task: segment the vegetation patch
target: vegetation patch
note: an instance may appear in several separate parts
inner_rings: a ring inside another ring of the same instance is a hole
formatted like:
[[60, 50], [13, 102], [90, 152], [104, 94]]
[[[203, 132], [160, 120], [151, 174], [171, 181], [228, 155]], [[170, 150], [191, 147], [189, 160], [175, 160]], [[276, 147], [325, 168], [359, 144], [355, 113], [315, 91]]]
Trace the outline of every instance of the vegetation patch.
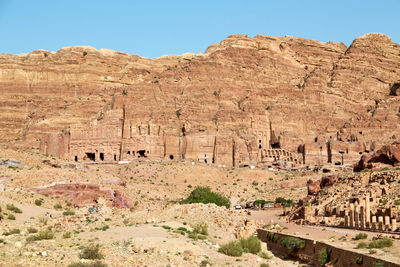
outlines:
[[199, 186], [194, 189], [187, 198], [181, 201], [181, 204], [203, 203], [205, 204], [212, 203], [213, 203], [219, 206], [224, 206], [228, 209], [230, 207], [230, 203], [229, 199], [222, 195], [211, 191], [210, 187], [203, 187]]
[[297, 238], [290, 237], [286, 237], [282, 239], [282, 245], [290, 251], [292, 252], [296, 252], [300, 249], [304, 248], [305, 246], [305, 241]]
[[100, 253], [100, 247], [97, 243], [97, 245], [90, 245], [90, 246], [83, 249], [79, 256], [82, 259], [87, 259], [91, 260], [102, 259], [105, 257]]

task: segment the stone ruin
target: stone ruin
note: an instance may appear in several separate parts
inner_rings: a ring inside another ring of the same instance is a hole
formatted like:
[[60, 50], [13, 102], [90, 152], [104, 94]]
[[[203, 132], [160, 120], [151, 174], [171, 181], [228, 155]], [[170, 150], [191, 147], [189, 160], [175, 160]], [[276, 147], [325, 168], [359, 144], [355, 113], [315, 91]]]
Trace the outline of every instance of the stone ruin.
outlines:
[[116, 108], [103, 111], [86, 124], [74, 124], [60, 133], [48, 135], [41, 141], [40, 150], [42, 154], [51, 154], [76, 161], [105, 163], [109, 163], [144, 158], [178, 160], [190, 160], [196, 162], [226, 166], [246, 167], [250, 166], [269, 167], [274, 163], [280, 166], [289, 168], [303, 164], [303, 157], [301, 153], [288, 151], [281, 147], [280, 136], [276, 137], [271, 122], [265, 114], [250, 117], [250, 127], [241, 133], [243, 137], [239, 138], [235, 132], [226, 130], [190, 128], [183, 123], [180, 127], [170, 129], [171, 125], [149, 121], [145, 123], [127, 114], [124, 105], [122, 109]]
[[[362, 230], [399, 232], [400, 230], [398, 223], [400, 219], [400, 210], [394, 202], [399, 195], [399, 190], [400, 176], [398, 172], [390, 171], [382, 171], [384, 172], [360, 173], [348, 178], [344, 177], [340, 177], [335, 184], [322, 188], [317, 191], [309, 188], [309, 195], [296, 207], [289, 214], [289, 219], [298, 223], [317, 224]], [[310, 195], [311, 190], [316, 195]]]

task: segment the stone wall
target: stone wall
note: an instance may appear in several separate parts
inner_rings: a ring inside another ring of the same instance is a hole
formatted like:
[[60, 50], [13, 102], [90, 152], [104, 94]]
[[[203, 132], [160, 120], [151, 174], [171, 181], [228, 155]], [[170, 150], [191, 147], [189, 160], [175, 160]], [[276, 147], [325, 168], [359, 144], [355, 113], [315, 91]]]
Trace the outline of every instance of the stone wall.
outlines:
[[[371, 256], [340, 248], [321, 242], [310, 239], [269, 231], [258, 228], [257, 233], [258, 237], [262, 242], [266, 242], [269, 250], [270, 250], [279, 256], [287, 258], [297, 258], [309, 264], [314, 264], [320, 267], [318, 256], [321, 249], [326, 248], [330, 253], [330, 257], [332, 266], [344, 267], [351, 266], [375, 266], [375, 263], [382, 263], [386, 267], [398, 267], [400, 264], [398, 264], [379, 259]], [[282, 244], [282, 238], [289, 237], [297, 238], [305, 242], [305, 247], [294, 253], [290, 253]], [[278, 236], [274, 239], [268, 238], [269, 233]], [[361, 257], [362, 259], [362, 263], [356, 263], [356, 260]]]

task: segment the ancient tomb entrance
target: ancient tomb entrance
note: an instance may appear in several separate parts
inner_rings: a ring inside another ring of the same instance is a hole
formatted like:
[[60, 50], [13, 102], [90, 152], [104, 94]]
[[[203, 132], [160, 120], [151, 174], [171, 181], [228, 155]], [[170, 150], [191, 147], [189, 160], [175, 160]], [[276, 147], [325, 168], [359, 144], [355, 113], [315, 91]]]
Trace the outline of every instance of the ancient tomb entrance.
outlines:
[[74, 159], [76, 163], [78, 160], [78, 156], [75, 156]]
[[137, 152], [139, 155], [139, 157], [146, 157], [146, 151], [144, 150], [138, 150]]
[[95, 161], [95, 153], [91, 153], [87, 152], [88, 153], [85, 153], [88, 159], [92, 161]]
[[169, 155], [169, 157], [172, 161], [174, 158], [174, 156], [173, 155]]
[[100, 160], [103, 161], [104, 159], [104, 153], [100, 153]]
[[397, 96], [398, 94], [398, 89], [400, 89], [400, 82], [397, 82], [393, 84], [390, 88], [390, 94], [388, 95], [393, 96]]

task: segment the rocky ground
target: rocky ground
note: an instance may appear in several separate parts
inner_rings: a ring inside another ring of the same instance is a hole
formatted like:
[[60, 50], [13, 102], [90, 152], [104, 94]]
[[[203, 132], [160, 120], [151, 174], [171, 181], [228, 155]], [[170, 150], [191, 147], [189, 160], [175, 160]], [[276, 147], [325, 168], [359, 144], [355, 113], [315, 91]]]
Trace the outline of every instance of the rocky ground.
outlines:
[[[263, 199], [274, 200], [277, 196], [296, 199], [306, 194], [306, 177], [304, 173], [285, 173], [246, 169], [217, 168], [204, 165], [194, 165], [183, 162], [170, 162], [155, 160], [133, 162], [125, 165], [75, 165], [71, 162], [39, 154], [3, 149], [0, 152], [0, 158], [13, 160], [3, 161], [0, 171], [1, 183], [0, 202], [3, 218], [0, 226], [1, 266], [64, 266], [76, 262], [93, 262], [89, 260], [80, 259], [80, 253], [91, 244], [98, 245], [104, 257], [101, 261], [110, 266], [205, 266], [209, 264], [213, 266], [256, 266], [265, 263], [275, 266], [299, 266], [296, 262], [284, 261], [275, 257], [263, 247], [269, 259], [247, 253], [240, 257], [229, 257], [218, 252], [219, 246], [238, 237], [251, 235], [262, 223], [252, 219], [246, 212], [233, 210], [211, 204], [182, 204], [177, 203], [185, 197], [198, 185], [208, 185], [215, 191], [220, 192], [231, 199], [233, 203], [243, 203], [250, 200]], [[116, 201], [107, 199], [109, 190], [119, 193], [129, 200], [126, 208], [113, 207]], [[74, 192], [70, 187], [65, 191], [65, 185], [88, 184], [99, 185], [99, 190]], [[202, 223], [207, 225], [208, 234], [200, 238], [189, 235], [193, 228]], [[41, 240], [32, 240], [40, 233], [54, 234], [53, 238]], [[89, 212], [88, 208], [94, 204], [99, 207], [98, 211]], [[93, 198], [97, 198], [97, 204], [93, 203]], [[60, 184], [64, 187], [53, 187]]]

